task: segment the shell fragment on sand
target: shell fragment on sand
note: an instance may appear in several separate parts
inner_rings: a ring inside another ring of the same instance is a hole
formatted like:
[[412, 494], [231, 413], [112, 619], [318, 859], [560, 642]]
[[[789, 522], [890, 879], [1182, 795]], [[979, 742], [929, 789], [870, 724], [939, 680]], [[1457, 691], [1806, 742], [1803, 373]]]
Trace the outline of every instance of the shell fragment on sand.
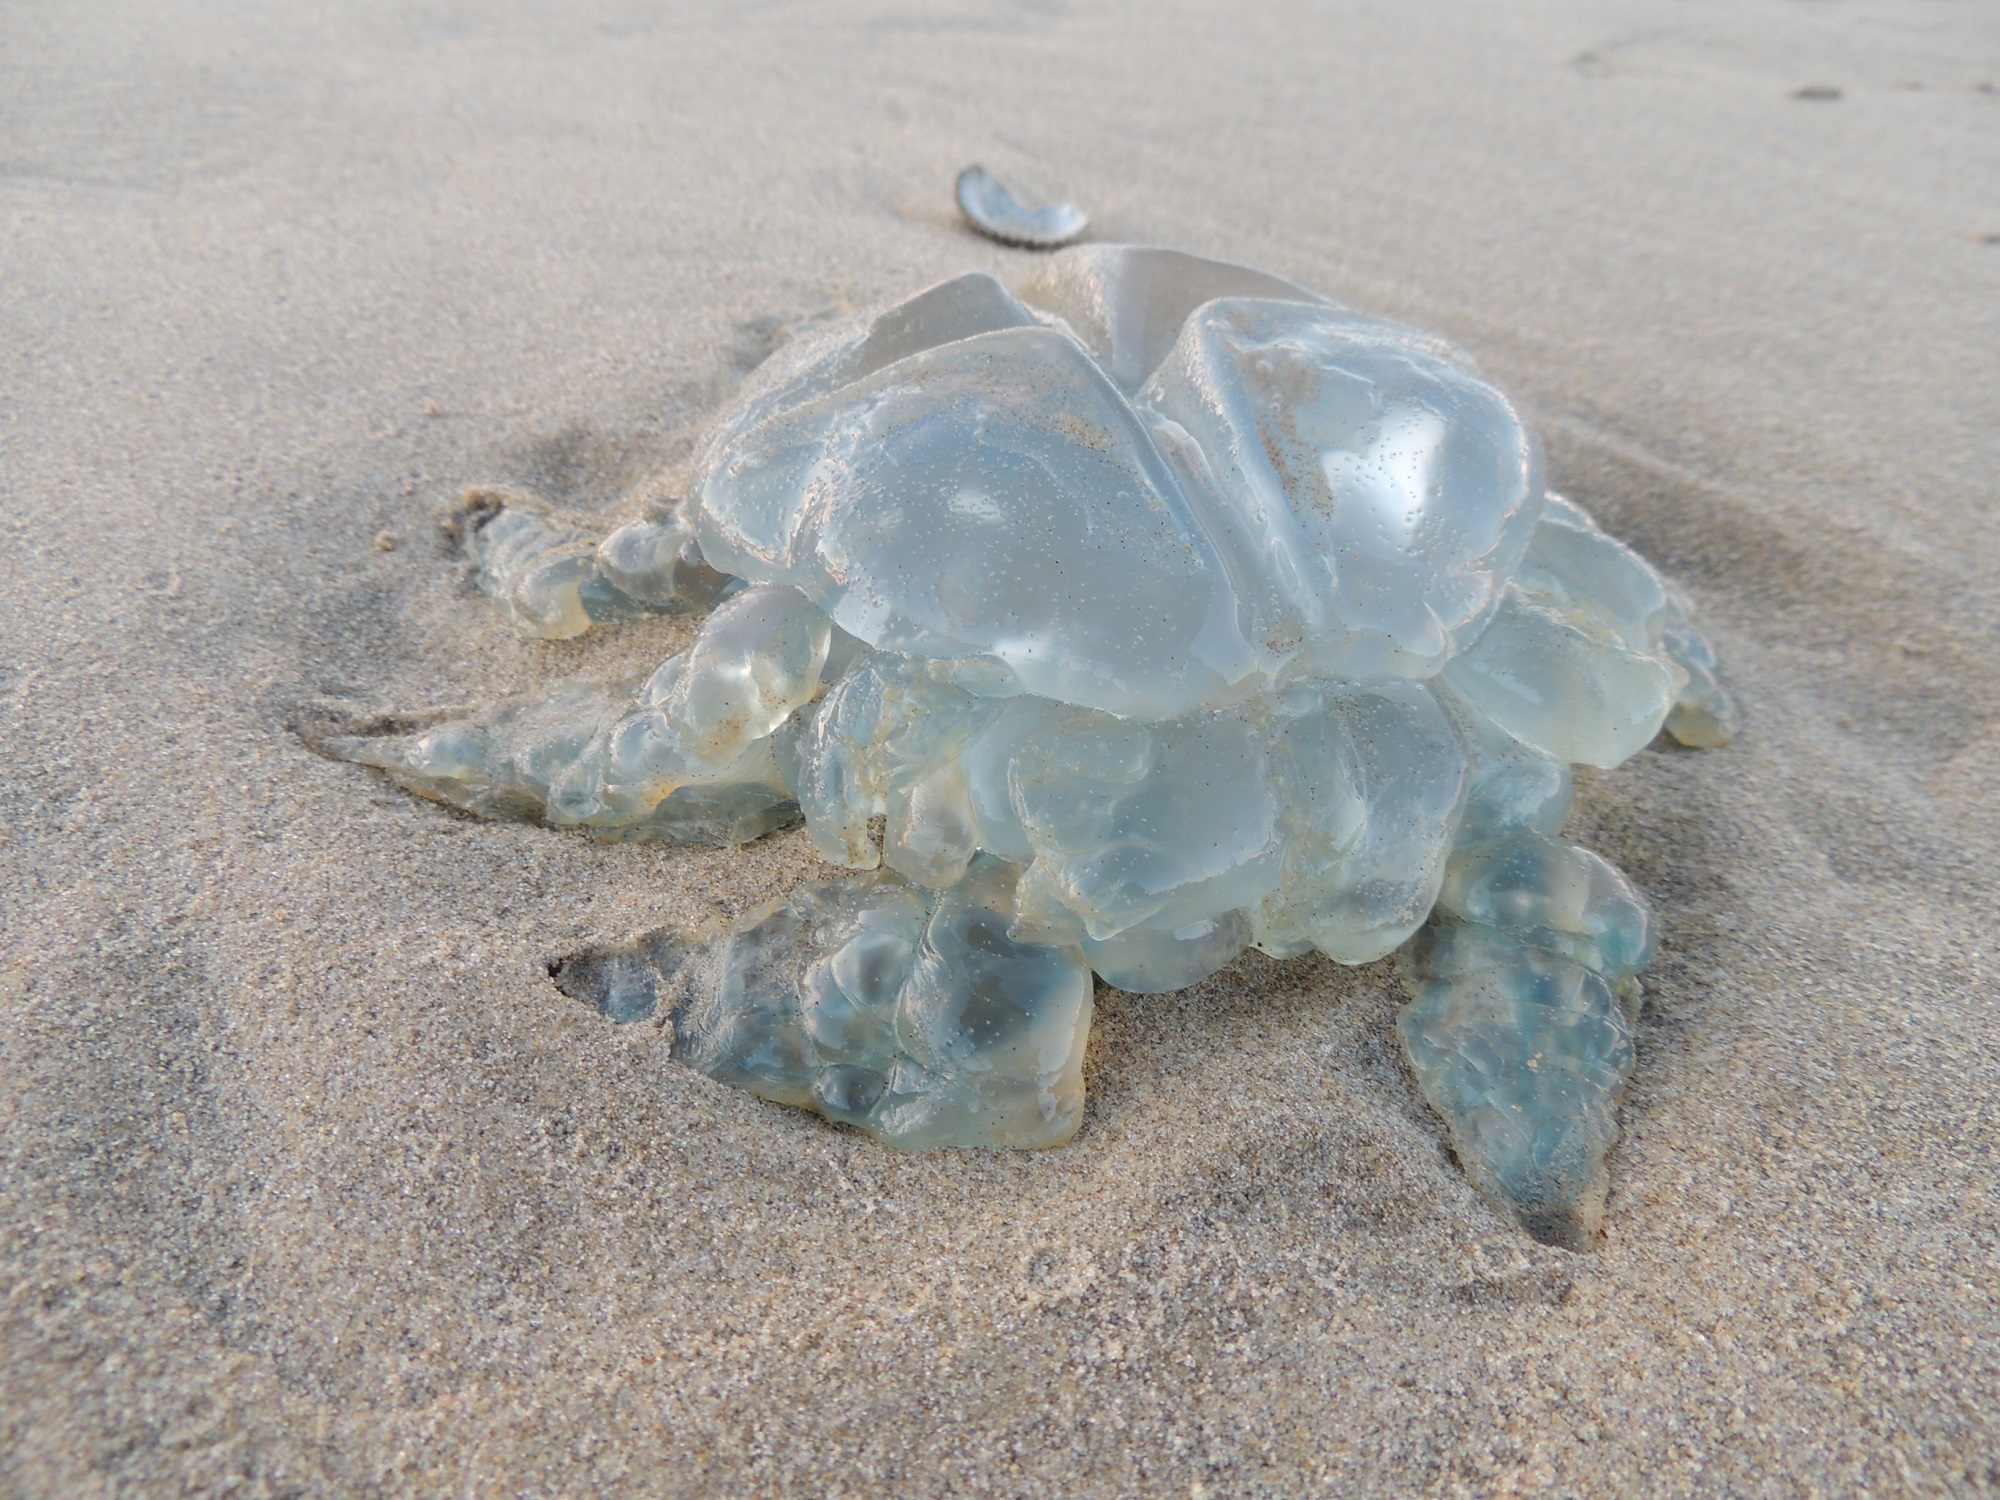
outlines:
[[1074, 204], [1064, 203], [1031, 209], [1021, 204], [1003, 184], [983, 167], [974, 164], [960, 173], [955, 186], [955, 198], [966, 221], [981, 233], [1006, 245], [1049, 251], [1073, 243], [1087, 229], [1088, 216]]

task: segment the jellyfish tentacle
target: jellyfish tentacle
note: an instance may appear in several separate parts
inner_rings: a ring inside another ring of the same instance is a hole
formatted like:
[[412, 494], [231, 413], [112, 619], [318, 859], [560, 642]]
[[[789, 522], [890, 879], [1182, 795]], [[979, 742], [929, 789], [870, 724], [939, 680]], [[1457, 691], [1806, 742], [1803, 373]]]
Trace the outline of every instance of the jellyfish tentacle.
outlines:
[[557, 985], [622, 1022], [665, 1014], [673, 1029], [673, 1057], [704, 1075], [775, 1102], [807, 1108], [910, 1152], [942, 1147], [1050, 1148], [1067, 1142], [1080, 1126], [1084, 1096], [1082, 1065], [1092, 1013], [1091, 973], [1080, 948], [1017, 942], [1008, 935], [1019, 868], [982, 854], [957, 883], [936, 894], [884, 870], [812, 883], [723, 927], [696, 933], [655, 932], [622, 947], [573, 956], [557, 966]]
[[573, 638], [598, 625], [620, 623], [656, 615], [701, 612], [721, 600], [734, 580], [708, 567], [677, 510], [659, 507], [599, 538], [534, 497], [490, 488], [465, 493], [454, 527], [476, 568], [475, 582], [504, 620], [525, 637], [556, 640]]
[[1722, 682], [1717, 655], [1712, 645], [1693, 623], [1686, 605], [1674, 598], [1662, 633], [1664, 650], [1687, 679], [1665, 721], [1665, 729], [1679, 744], [1696, 749], [1718, 748], [1732, 743], [1742, 726], [1742, 712], [1732, 691]]
[[1422, 1092], [1445, 1123], [1462, 1165], [1487, 1198], [1538, 1240], [1581, 1251], [1594, 1246], [1609, 1184], [1604, 1160], [1619, 1132], [1617, 1109], [1634, 1064], [1634, 1036], [1640, 1001], [1638, 975], [1651, 960], [1655, 939], [1646, 904], [1621, 873], [1596, 855], [1534, 828], [1518, 828], [1453, 854], [1433, 920], [1400, 951], [1400, 966], [1411, 995], [1397, 1026]]
[[796, 803], [773, 758], [771, 733], [818, 691], [833, 628], [827, 617], [796, 591], [780, 585], [746, 589], [711, 612], [690, 646], [644, 676], [607, 680], [580, 675], [543, 694], [517, 698], [409, 733], [323, 735], [318, 746], [338, 758], [381, 769], [405, 789], [484, 817], [538, 820], [612, 840], [693, 843], [744, 843], [796, 817]]

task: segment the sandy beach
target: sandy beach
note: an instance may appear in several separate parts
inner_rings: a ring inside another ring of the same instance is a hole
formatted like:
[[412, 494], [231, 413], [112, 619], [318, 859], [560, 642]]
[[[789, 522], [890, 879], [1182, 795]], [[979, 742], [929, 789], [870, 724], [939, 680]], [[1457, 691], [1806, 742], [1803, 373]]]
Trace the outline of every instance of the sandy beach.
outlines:
[[[2000, 14], [1977, 0], [1540, 0], [1516, 5], [854, 0], [810, 4], [77, 2], [0, 8], [0, 1495], [1982, 1495], [2000, 1490]], [[950, 185], [967, 162], [1093, 210], [1095, 238], [1159, 243], [1263, 267], [1464, 344], [1542, 434], [1552, 477], [1694, 598], [1749, 718], [1737, 745], [1700, 755], [1661, 744], [1581, 783], [1573, 834], [1633, 874], [1663, 925], [1597, 1254], [1544, 1248], [1501, 1221], [1453, 1162], [1396, 1046], [1394, 973], [1250, 955], [1191, 991], [1146, 999], [1100, 988], [1082, 1134], [1060, 1152], [903, 1155], [674, 1066], [656, 1027], [614, 1027], [551, 985], [551, 958], [647, 928], [737, 914], [823, 870], [796, 828], [737, 851], [602, 846], [544, 827], [472, 823], [305, 749], [291, 727], [305, 702], [466, 703], [678, 648], [685, 620], [549, 644], [518, 640], [493, 618], [440, 525], [467, 484], [512, 485], [607, 524], [686, 456], [705, 422], [792, 323], [978, 267], [1018, 280], [1033, 262], [962, 227]]]

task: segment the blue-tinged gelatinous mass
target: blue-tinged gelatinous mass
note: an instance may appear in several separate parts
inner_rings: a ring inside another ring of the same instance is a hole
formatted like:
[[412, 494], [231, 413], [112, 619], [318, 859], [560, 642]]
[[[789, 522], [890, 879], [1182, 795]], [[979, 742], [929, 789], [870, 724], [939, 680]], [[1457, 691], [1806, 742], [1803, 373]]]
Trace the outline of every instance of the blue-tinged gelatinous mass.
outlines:
[[1666, 729], [1689, 745], [1725, 744], [1736, 720], [1712, 653], [1656, 571], [1544, 485], [1538, 450], [1515, 409], [1455, 347], [1265, 274], [1161, 249], [1090, 245], [1051, 258], [1015, 292], [983, 273], [945, 281], [884, 312], [804, 330], [759, 371], [711, 431], [676, 494], [600, 540], [532, 500], [475, 492], [463, 521], [485, 593], [522, 633], [553, 639], [653, 612], [709, 611], [691, 647], [619, 681], [589, 680], [410, 734], [336, 737], [329, 746], [421, 793], [486, 816], [527, 816], [612, 839], [740, 843], [801, 815], [819, 857], [846, 871], [720, 929], [665, 935], [599, 957], [595, 995], [607, 1015], [670, 1019], [676, 1057], [714, 1078], [867, 1130], [896, 1147], [1060, 1145], [1078, 1129], [1092, 978], [1148, 994], [1210, 978], [1246, 948], [1362, 964], [1396, 952], [1413, 996], [1399, 1023], [1412, 1068], [1475, 1184], [1534, 1235], [1581, 1248], [1595, 1238], [1652, 932], [1644, 902], [1610, 864], [1562, 840], [1573, 763], [1614, 767]]

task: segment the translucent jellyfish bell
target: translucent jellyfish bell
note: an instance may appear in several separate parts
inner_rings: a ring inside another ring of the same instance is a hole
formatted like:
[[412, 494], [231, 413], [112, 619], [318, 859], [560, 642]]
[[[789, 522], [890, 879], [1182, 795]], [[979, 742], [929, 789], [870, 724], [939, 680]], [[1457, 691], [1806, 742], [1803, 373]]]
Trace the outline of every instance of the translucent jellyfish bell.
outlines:
[[[896, 1147], [1059, 1145], [1080, 1128], [1092, 978], [1144, 994], [1210, 981], [1245, 948], [1359, 965], [1395, 952], [1412, 996], [1398, 1023], [1412, 1071], [1474, 1183], [1529, 1233], [1579, 1249], [1595, 1240], [1656, 927], [1639, 892], [1606, 862], [1561, 838], [1576, 763], [1615, 767], [1666, 729], [1687, 744], [1726, 743], [1738, 716], [1685, 604], [1646, 562], [1544, 486], [1538, 449], [1516, 409], [1447, 341], [1353, 311], [1284, 278], [1158, 248], [1090, 245], [1049, 257], [1016, 292], [983, 272], [954, 277], [887, 309], [805, 331], [754, 374], [695, 455], [678, 503], [654, 503], [603, 539], [545, 503], [475, 492], [461, 521], [483, 590], [521, 633], [555, 640], [650, 613], [711, 610], [684, 652], [470, 713], [314, 729], [317, 743], [425, 795], [486, 817], [530, 817], [605, 839], [740, 842], [802, 817], [812, 853], [835, 871], [730, 924], [656, 932], [565, 959], [556, 980], [616, 1022], [671, 1027], [674, 1057], [708, 1077], [863, 1130]], [[960, 182], [969, 217], [1035, 244], [1081, 228], [1080, 216], [1027, 212], [982, 172]]]

